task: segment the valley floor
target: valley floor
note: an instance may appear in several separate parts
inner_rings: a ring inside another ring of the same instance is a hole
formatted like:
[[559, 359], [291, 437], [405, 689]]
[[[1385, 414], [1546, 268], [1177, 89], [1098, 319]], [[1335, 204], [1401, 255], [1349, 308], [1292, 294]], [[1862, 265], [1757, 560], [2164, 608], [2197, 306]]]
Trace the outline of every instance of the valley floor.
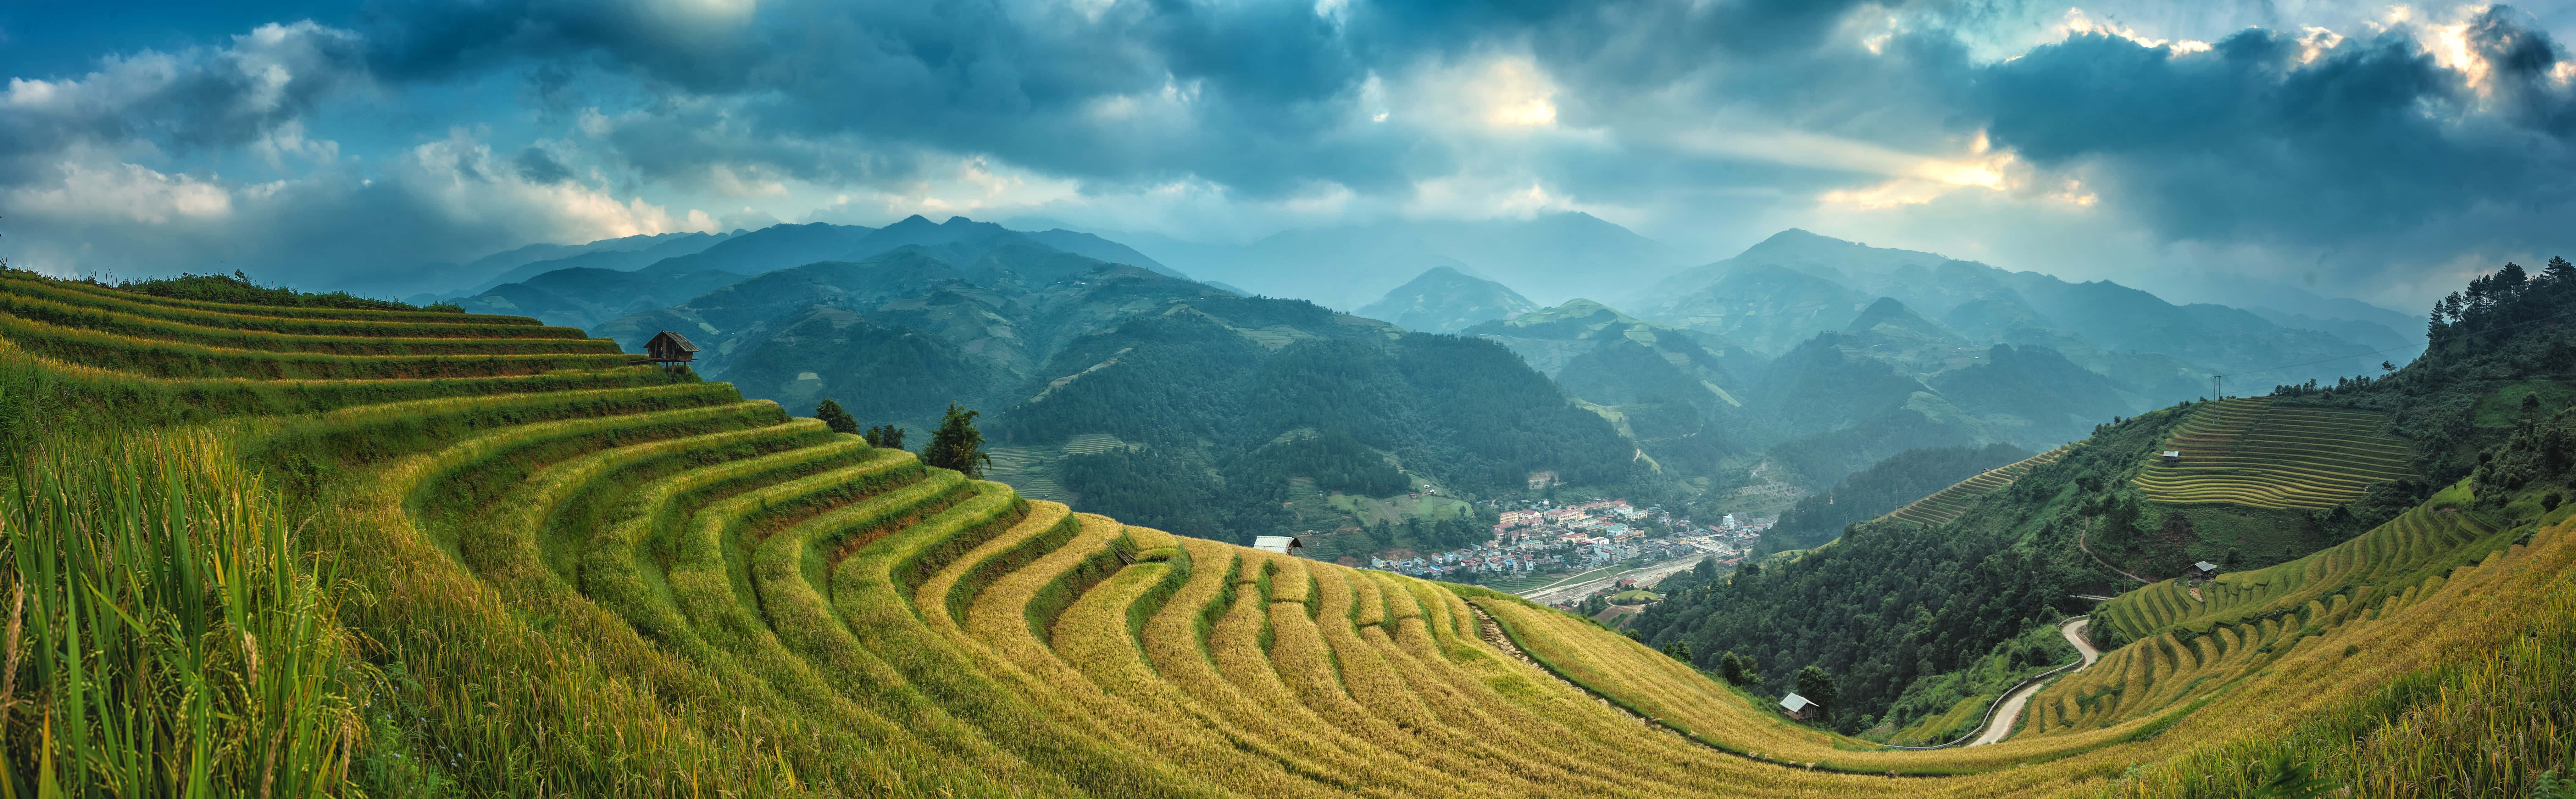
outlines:
[[1592, 593], [1612, 586], [1622, 580], [1633, 580], [1639, 586], [1649, 586], [1669, 575], [1692, 568], [1709, 555], [1703, 552], [1694, 553], [1657, 562], [1641, 567], [1596, 569], [1529, 590], [1516, 592], [1519, 596], [1541, 604], [1550, 605], [1578, 600]]

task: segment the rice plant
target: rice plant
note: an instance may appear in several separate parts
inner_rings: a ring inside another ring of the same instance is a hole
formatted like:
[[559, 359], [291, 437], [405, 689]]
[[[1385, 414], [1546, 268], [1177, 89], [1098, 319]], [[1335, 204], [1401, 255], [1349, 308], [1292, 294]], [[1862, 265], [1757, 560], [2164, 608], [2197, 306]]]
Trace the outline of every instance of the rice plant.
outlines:
[[9, 795], [334, 796], [347, 786], [354, 753], [366, 740], [351, 679], [360, 673], [359, 644], [339, 623], [340, 594], [330, 562], [314, 559], [273, 492], [242, 467], [221, 439], [203, 431], [158, 431], [129, 436], [59, 439], [31, 449], [19, 438], [8, 453], [10, 490], [0, 497], [0, 547], [5, 547], [6, 641], [0, 643], [0, 735], [6, 742]]

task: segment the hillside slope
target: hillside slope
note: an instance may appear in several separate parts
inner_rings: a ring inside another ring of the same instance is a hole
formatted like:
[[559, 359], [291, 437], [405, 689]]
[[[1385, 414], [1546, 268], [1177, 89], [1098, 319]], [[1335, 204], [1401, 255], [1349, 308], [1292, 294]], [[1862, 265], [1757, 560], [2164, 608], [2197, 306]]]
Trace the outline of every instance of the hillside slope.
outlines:
[[[7, 592], [26, 597], [30, 657], [9, 678], [23, 704], [7, 713], [9, 788], [28, 795], [196, 785], [204, 794], [406, 794], [1054, 796], [2010, 796], [2126, 790], [2160, 774], [2122, 769], [2194, 756], [2201, 744], [2268, 740], [2308, 709], [2351, 707], [2379, 682], [2360, 660], [2303, 648], [2201, 711], [1957, 751], [1891, 752], [1797, 725], [1681, 663], [1573, 617], [1483, 590], [1360, 571], [1121, 524], [878, 449], [686, 373], [639, 365], [576, 332], [514, 317], [229, 305], [134, 296], [8, 274], [7, 296], [76, 298], [105, 313], [7, 318], [0, 396], [13, 490], [0, 500], [10, 550]], [[2372, 662], [2412, 667], [2443, 651], [2504, 651], [2499, 642], [2566, 632], [2576, 537], [2560, 524], [2378, 617]], [[421, 342], [498, 348], [469, 354], [406, 354]], [[176, 692], [183, 685], [240, 685], [240, 692]]]

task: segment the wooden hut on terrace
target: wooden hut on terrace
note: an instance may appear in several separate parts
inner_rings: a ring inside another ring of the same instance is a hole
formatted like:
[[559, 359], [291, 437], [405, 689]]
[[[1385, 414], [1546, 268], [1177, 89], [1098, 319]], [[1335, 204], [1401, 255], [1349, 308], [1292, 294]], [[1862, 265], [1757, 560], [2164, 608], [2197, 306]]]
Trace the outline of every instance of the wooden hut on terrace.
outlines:
[[692, 362], [699, 348], [682, 335], [673, 331], [663, 330], [645, 344], [649, 360], [655, 363], [667, 364]]

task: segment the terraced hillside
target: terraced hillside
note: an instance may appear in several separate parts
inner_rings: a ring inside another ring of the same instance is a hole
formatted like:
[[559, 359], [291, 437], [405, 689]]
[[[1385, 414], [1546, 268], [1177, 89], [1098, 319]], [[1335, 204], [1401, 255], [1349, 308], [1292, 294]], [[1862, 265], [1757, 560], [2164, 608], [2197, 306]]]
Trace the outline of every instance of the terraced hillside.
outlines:
[[[246, 616], [191, 637], [122, 622], [193, 603], [103, 579], [75, 594], [35, 564], [103, 558], [64, 524], [10, 530], [12, 591], [34, 584], [40, 636], [96, 595], [126, 615], [92, 611], [68, 652], [154, 653], [203, 642], [261, 686], [296, 679], [311, 701], [283, 711], [259, 704], [226, 719], [304, 718], [310, 725], [233, 738], [237, 763], [284, 757], [303, 796], [348, 792], [331, 773], [366, 789], [521, 795], [1264, 796], [2006, 796], [2121, 791], [2124, 769], [2279, 732], [2299, 710], [2349, 705], [2378, 684], [2354, 662], [2301, 646], [2180, 723], [2134, 719], [1959, 751], [1894, 752], [1798, 725], [1682, 663], [1572, 616], [1494, 592], [1353, 569], [1120, 524], [882, 450], [684, 373], [637, 365], [571, 332], [519, 318], [163, 303], [11, 275], [8, 303], [79, 294], [107, 314], [9, 315], [1, 357], [125, 429], [38, 440], [33, 484], [63, 518], [220, 504], [186, 486], [232, 480], [241, 518], [268, 518], [269, 544], [222, 550], [284, 552], [299, 535], [330, 555], [331, 573], [302, 577], [307, 597], [350, 580], [339, 631], [253, 635]], [[2576, 603], [2565, 583], [2576, 538], [2556, 529], [2376, 611], [2364, 645], [2420, 655], [2511, 640]], [[33, 702], [4, 717], [10, 771], [107, 789], [110, 766], [54, 755], [117, 730], [54, 670], [15, 689]], [[133, 741], [161, 753], [140, 763], [185, 763], [216, 741], [175, 725]], [[115, 657], [70, 660], [97, 666], [97, 692], [150, 682]], [[222, 582], [218, 598], [253, 589], [239, 573], [179, 570], [173, 579]], [[409, 352], [413, 342], [509, 342], [471, 355]], [[241, 795], [268, 786], [256, 766], [217, 775]], [[270, 350], [190, 338], [240, 334]], [[316, 652], [364, 662], [321, 672]], [[81, 469], [135, 452], [144, 466]], [[13, 491], [2, 519], [34, 518]], [[528, 374], [529, 358], [568, 359]]]
[[2134, 481], [2153, 501], [2169, 503], [2228, 503], [2278, 509], [2321, 509], [2362, 497], [2371, 484], [2414, 476], [2405, 442], [2387, 433], [2387, 417], [2367, 411], [2278, 405], [2271, 397], [2230, 399], [2197, 405], [2166, 441], [2163, 449], [2181, 452], [2178, 462], [2166, 463], [2158, 452]]
[[2465, 512], [2467, 486], [2462, 485], [2356, 538], [2301, 559], [2256, 570], [2221, 574], [2207, 581], [2168, 580], [2130, 591], [2100, 605], [2093, 615], [2122, 639], [2134, 640], [2181, 627], [2205, 636], [2213, 626], [2242, 623], [2245, 619], [2274, 615], [2369, 588], [2381, 595], [2451, 568], [2474, 562], [2510, 539], [2474, 513]]
[[1886, 517], [1932, 525], [1944, 524], [1956, 519], [1978, 500], [2011, 485], [2014, 481], [2034, 468], [2058, 460], [2074, 445], [2066, 445], [2004, 466], [1989, 470], [1892, 511]]
[[2098, 728], [2172, 709], [2227, 688], [2271, 664], [2308, 637], [2320, 640], [2309, 648], [2340, 649], [2348, 627], [2397, 614], [2414, 603], [2438, 594], [2455, 570], [2489, 562], [2510, 548], [2520, 530], [2499, 530], [2466, 508], [2471, 500], [2465, 483], [2355, 539], [2296, 561], [2189, 583], [2170, 580], [2133, 590], [2100, 605], [2093, 617], [2121, 639], [2134, 642], [2107, 655], [2095, 668], [2062, 680], [2035, 699], [2030, 723], [2037, 734], [2054, 734]]

